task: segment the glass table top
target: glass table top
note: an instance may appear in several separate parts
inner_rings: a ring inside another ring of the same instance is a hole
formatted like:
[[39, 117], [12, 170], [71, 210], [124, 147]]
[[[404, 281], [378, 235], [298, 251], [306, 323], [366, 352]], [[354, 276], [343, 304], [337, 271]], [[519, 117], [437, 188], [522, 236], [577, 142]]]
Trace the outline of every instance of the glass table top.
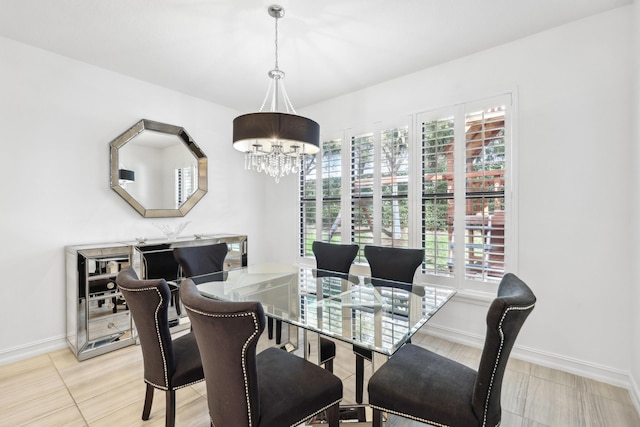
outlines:
[[425, 284], [408, 284], [320, 270], [307, 266], [272, 264], [259, 264], [232, 270], [192, 278], [203, 295], [226, 301], [260, 301], [267, 315], [299, 327], [366, 348], [381, 354], [391, 355], [424, 325], [455, 293], [455, 289]]

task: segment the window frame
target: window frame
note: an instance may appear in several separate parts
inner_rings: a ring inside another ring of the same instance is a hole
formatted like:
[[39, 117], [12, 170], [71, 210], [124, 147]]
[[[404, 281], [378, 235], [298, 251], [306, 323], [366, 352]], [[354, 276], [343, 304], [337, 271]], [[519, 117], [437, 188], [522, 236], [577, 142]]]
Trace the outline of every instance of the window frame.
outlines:
[[[409, 163], [408, 182], [409, 247], [421, 247], [423, 240], [422, 213], [422, 139], [421, 120], [427, 116], [433, 117], [448, 113], [455, 116], [454, 131], [455, 141], [465, 141], [465, 113], [501, 103], [505, 105], [504, 133], [505, 143], [504, 202], [505, 206], [504, 255], [504, 271], [510, 271], [517, 274], [517, 202], [516, 198], [517, 176], [515, 164], [517, 142], [514, 130], [517, 117], [517, 91], [510, 91], [501, 94], [469, 102], [460, 103], [446, 107], [415, 112], [390, 120], [386, 120], [350, 127], [332, 134], [342, 136], [342, 189], [341, 210], [342, 220], [341, 227], [343, 244], [352, 243], [351, 210], [352, 205], [351, 176], [352, 137], [368, 133], [373, 133], [374, 155], [374, 183], [373, 206], [374, 213], [373, 224], [373, 244], [379, 244], [382, 218], [381, 161], [381, 131], [408, 124]], [[454, 196], [456, 205], [454, 216], [454, 232], [459, 241], [464, 241], [466, 192], [464, 160], [465, 144], [454, 143], [454, 161], [455, 165], [454, 190], [462, 189], [465, 196]], [[451, 277], [434, 275], [421, 268], [417, 278], [422, 282], [450, 286], [463, 291], [495, 293], [498, 281], [481, 281], [465, 278], [466, 274], [457, 274]], [[316, 236], [321, 236], [322, 214], [322, 198], [316, 197], [317, 227]], [[457, 266], [464, 265], [464, 251], [455, 251], [455, 261]], [[366, 262], [356, 258], [356, 267], [367, 267]], [[321, 194], [322, 179], [319, 175], [317, 195]], [[327, 138], [323, 136], [321, 140], [330, 140], [336, 138]], [[317, 163], [323, 162], [320, 156]]]

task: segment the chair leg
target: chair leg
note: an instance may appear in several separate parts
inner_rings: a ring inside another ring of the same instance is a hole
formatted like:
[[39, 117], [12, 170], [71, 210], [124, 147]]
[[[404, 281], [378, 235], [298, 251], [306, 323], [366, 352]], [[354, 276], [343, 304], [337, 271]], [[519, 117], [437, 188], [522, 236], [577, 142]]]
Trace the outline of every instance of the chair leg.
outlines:
[[326, 361], [324, 365], [324, 368], [328, 371], [332, 373], [333, 373], [333, 359], [329, 359], [331, 360]]
[[326, 417], [328, 422], [328, 426], [331, 427], [339, 427], [339, 403], [336, 404], [326, 409]]
[[154, 387], [147, 383], [146, 386], [146, 392], [144, 405], [142, 417], [142, 420], [148, 421], [153, 401], [154, 391]]
[[382, 411], [379, 410], [374, 408], [373, 410], [372, 427], [382, 427]]
[[359, 422], [365, 422], [367, 421], [366, 416], [366, 408], [362, 405], [360, 406], [358, 406], [356, 410], [357, 412], [357, 418]]
[[356, 355], [356, 403], [361, 404], [363, 400], [363, 395], [364, 373], [364, 359], [361, 355]]
[[282, 321], [280, 320], [276, 320], [275, 330], [276, 336], [276, 344], [280, 345], [279, 344], [281, 343], [282, 329]]
[[178, 292], [173, 292], [174, 299], [175, 305], [176, 314], [179, 316], [181, 316], [180, 298]]
[[166, 419], [165, 423], [166, 427], [175, 427], [175, 390], [166, 390]]
[[267, 317], [268, 338], [269, 340], [273, 339], [273, 318], [269, 317]]

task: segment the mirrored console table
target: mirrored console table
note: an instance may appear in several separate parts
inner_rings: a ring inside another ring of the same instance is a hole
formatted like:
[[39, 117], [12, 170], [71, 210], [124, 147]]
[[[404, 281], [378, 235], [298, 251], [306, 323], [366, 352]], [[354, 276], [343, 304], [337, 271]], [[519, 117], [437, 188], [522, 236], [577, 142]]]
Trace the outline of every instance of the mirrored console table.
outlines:
[[[131, 264], [140, 278], [150, 278], [153, 274], [149, 264], [152, 255], [164, 265], [162, 277], [169, 281], [177, 279], [181, 274], [172, 254], [173, 248], [177, 247], [206, 245], [225, 242], [228, 246], [228, 252], [224, 264], [225, 271], [247, 266], [247, 235], [213, 234], [193, 238], [162, 239], [142, 242], [124, 242], [69, 246], [65, 247], [67, 306], [67, 342], [71, 350], [80, 361], [136, 343], [135, 327], [124, 300], [115, 283], [115, 279], [119, 271]], [[171, 301], [169, 313], [170, 323], [178, 330], [185, 326], [186, 314], [180, 309], [179, 300]]]

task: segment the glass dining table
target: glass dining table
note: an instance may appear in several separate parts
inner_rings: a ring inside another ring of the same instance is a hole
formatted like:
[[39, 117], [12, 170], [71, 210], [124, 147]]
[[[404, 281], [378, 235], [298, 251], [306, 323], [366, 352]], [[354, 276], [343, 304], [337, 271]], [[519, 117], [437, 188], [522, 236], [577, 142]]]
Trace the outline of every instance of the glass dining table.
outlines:
[[[370, 350], [385, 359], [390, 356], [405, 343], [454, 296], [455, 290], [446, 287], [415, 283], [411, 285], [356, 275], [350, 275], [316, 269], [310, 266], [264, 263], [192, 278], [203, 295], [225, 301], [259, 301], [262, 305], [266, 315], [302, 330], [304, 339], [304, 356], [309, 359], [307, 332], [313, 332]], [[289, 346], [297, 347], [298, 337], [297, 333], [289, 333]]]

